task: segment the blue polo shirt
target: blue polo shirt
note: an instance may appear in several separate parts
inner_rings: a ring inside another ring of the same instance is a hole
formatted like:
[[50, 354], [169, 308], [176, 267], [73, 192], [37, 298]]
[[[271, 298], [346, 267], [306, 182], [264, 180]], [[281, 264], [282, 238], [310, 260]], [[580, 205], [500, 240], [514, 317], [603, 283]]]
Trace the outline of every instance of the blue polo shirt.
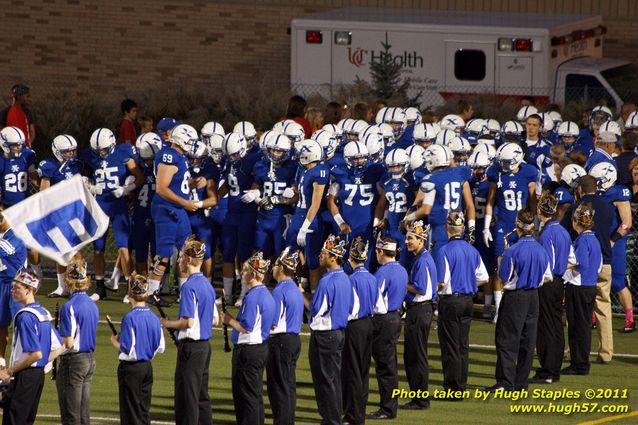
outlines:
[[378, 287], [376, 278], [364, 267], [360, 266], [355, 269], [349, 277], [352, 286], [353, 296], [353, 301], [348, 320], [356, 320], [372, 316], [378, 295]]
[[234, 328], [232, 332], [232, 342], [236, 345], [246, 344], [251, 345], [260, 344], [267, 341], [270, 334], [270, 331], [277, 318], [276, 314], [275, 301], [264, 284], [255, 286], [249, 290], [244, 298], [241, 308], [236, 319], [248, 333], [241, 333]]
[[151, 361], [157, 353], [163, 353], [165, 349], [165, 342], [164, 335], [159, 319], [147, 306], [135, 307], [123, 317], [120, 334], [120, 350], [119, 359], [123, 361]]
[[270, 331], [271, 335], [286, 333], [299, 334], [301, 329], [304, 306], [304, 300], [303, 295], [294, 281], [289, 278], [278, 283], [272, 291], [272, 295], [275, 305], [275, 311], [274, 328]]
[[210, 282], [204, 277], [203, 273], [199, 272], [191, 274], [181, 287], [180, 292], [179, 318], [192, 318], [194, 321], [193, 327], [186, 329], [179, 329], [177, 340], [190, 339], [197, 341], [204, 341], [212, 339], [212, 329], [214, 317], [216, 315], [215, 294]]
[[526, 236], [521, 238], [507, 250], [504, 252], [498, 272], [499, 278], [505, 282], [503, 290], [530, 289], [536, 289], [543, 284], [545, 278], [551, 279], [553, 276], [551, 272], [549, 257], [540, 244], [530, 236]]
[[454, 238], [439, 250], [436, 260], [437, 281], [444, 284], [439, 291], [439, 295], [447, 295], [456, 293], [463, 294], [475, 294], [477, 291], [477, 281], [485, 281], [489, 279], [489, 275], [478, 251], [466, 241], [459, 238]]
[[14, 335], [12, 343], [12, 351], [9, 365], [13, 366], [22, 360], [28, 353], [39, 352], [42, 354], [42, 358], [28, 367], [43, 367], [48, 363], [48, 359], [51, 351], [60, 347], [62, 342], [58, 333], [51, 323], [52, 318], [49, 312], [38, 303], [34, 302], [25, 306], [16, 315], [14, 323]]
[[379, 291], [377, 301], [374, 312], [376, 314], [384, 314], [388, 312], [398, 311], [402, 306], [403, 301], [406, 295], [406, 291], [409, 277], [405, 268], [399, 262], [393, 261], [380, 266], [377, 270], [375, 274]]
[[602, 255], [600, 245], [596, 236], [592, 231], [585, 231], [579, 235], [574, 244], [573, 254], [569, 259], [569, 264], [575, 266], [564, 273], [564, 279], [566, 283], [576, 286], [596, 286], [598, 275], [602, 268]]
[[424, 249], [415, 259], [410, 274], [410, 282], [417, 291], [421, 292], [421, 294], [416, 294], [408, 292], [405, 297], [406, 303], [415, 303], [436, 300], [437, 279], [437, 272], [435, 263], [432, 257], [428, 251]]
[[320, 279], [310, 304], [310, 319], [309, 317], [310, 328], [315, 331], [330, 331], [344, 329], [347, 325], [349, 313], [353, 302], [353, 295], [350, 281], [343, 269], [337, 268], [326, 272]]
[[549, 220], [543, 227], [539, 236], [538, 241], [545, 249], [550, 261], [550, 267], [554, 276], [563, 276], [567, 267], [568, 259], [572, 251], [571, 239], [567, 230], [560, 225], [556, 220]]
[[96, 343], [96, 335], [99, 318], [99, 311], [97, 306], [84, 291], [77, 291], [71, 295], [69, 301], [64, 304], [60, 310], [60, 335], [63, 337], [74, 337], [74, 346], [68, 351], [86, 353], [95, 351]]

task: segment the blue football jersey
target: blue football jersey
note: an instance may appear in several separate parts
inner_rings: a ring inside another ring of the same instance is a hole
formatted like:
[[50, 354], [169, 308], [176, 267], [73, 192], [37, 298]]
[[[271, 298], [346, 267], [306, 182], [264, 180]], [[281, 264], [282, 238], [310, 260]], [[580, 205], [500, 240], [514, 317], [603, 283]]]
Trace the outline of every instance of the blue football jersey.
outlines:
[[82, 174], [85, 165], [79, 160], [65, 161], [64, 163], [60, 163], [56, 158], [47, 158], [39, 163], [38, 168], [38, 173], [41, 178], [46, 178], [50, 180], [50, 184], [53, 185], [70, 178], [77, 174]]
[[126, 164], [130, 159], [137, 160], [137, 155], [134, 146], [127, 144], [115, 145], [114, 151], [105, 157], [101, 157], [90, 148], [85, 149], [82, 153], [81, 157], [87, 168], [90, 172], [95, 184], [102, 187], [102, 194], [95, 196], [98, 201], [108, 202], [118, 198], [113, 197], [112, 191], [119, 187], [124, 186], [125, 179], [130, 174]]
[[525, 162], [531, 166], [537, 169], [542, 171], [551, 166], [552, 162], [550, 159], [550, 149], [551, 145], [544, 140], [540, 139], [535, 143], [530, 145], [528, 144], [526, 148], [527, 152], [525, 156]]
[[0, 154], [0, 176], [2, 180], [1, 187], [1, 196], [2, 204], [11, 206], [25, 199], [29, 194], [29, 170], [36, 165], [36, 156], [33, 150], [24, 148], [17, 158], [8, 158]]
[[[621, 222], [619, 211], [617, 207], [612, 203], [617, 202], [631, 202], [632, 194], [629, 188], [623, 185], [615, 185], [610, 188], [605, 192], [600, 195], [613, 207], [615, 212], [614, 217], [610, 226], [611, 234], [615, 232]], [[627, 234], [625, 237], [629, 235]]]
[[[219, 183], [219, 171], [217, 167], [206, 159], [199, 167], [196, 173], [191, 167], [191, 178], [195, 179], [199, 177], [203, 177], [207, 180], [213, 180]], [[208, 198], [208, 192], [207, 187], [198, 188], [197, 186], [190, 189], [190, 199], [195, 202], [202, 201]], [[203, 209], [199, 209], [189, 215], [204, 215], [205, 211]]]
[[150, 208], [156, 189], [156, 182], [153, 167], [142, 164], [140, 167], [145, 178], [143, 185], [138, 188], [133, 206], [133, 217], [138, 218], [134, 221], [149, 219], [151, 216]]
[[412, 172], [412, 178], [414, 182], [418, 185], [420, 185], [420, 184], [426, 176], [431, 174], [429, 170], [428, 171], [426, 167], [421, 167], [414, 170]]
[[244, 159], [236, 163], [226, 162], [225, 166], [222, 172], [221, 176], [226, 182], [228, 189], [228, 211], [231, 213], [247, 213], [256, 211], [256, 204], [252, 203], [244, 203], [240, 201], [245, 191], [250, 190], [254, 181], [253, 169], [256, 161]]
[[[176, 150], [169, 146], [161, 149], [155, 156], [154, 165], [154, 174], [157, 175], [159, 165], [162, 164], [177, 167], [177, 172], [173, 175], [168, 187], [174, 194], [188, 201], [190, 194], [189, 179], [191, 177], [187, 161], [184, 155], [180, 153]], [[167, 200], [158, 194], [158, 196], [154, 196], [152, 200], [152, 204], [174, 209], [182, 209], [182, 206]]]
[[329, 171], [326, 165], [322, 162], [321, 162], [311, 169], [300, 168], [297, 174], [297, 184], [299, 197], [295, 211], [295, 215], [301, 215], [305, 216], [312, 202], [313, 190], [313, 184], [316, 183], [320, 185], [327, 185], [329, 180]]
[[573, 195], [570, 190], [566, 187], [561, 186], [557, 188], [556, 188], [553, 193], [556, 198], [558, 202], [558, 205], [570, 204], [570, 205], [574, 203], [574, 199]]
[[383, 184], [384, 195], [387, 202], [387, 210], [388, 230], [391, 232], [398, 231], [400, 222], [404, 217], [409, 207], [413, 204], [415, 196], [416, 186], [411, 177], [405, 176], [399, 179], [386, 175]]
[[596, 148], [589, 157], [586, 162], [584, 168], [588, 172], [596, 165], [603, 162], [607, 162], [613, 164], [616, 169], [618, 169], [616, 162], [611, 155], [610, 155], [605, 151], [601, 149]]
[[338, 167], [331, 171], [331, 187], [330, 192], [338, 199], [339, 211], [345, 221], [352, 229], [364, 227], [371, 225], [373, 220], [375, 207], [378, 200], [379, 192], [377, 188], [384, 172], [383, 167], [369, 165], [360, 177], [355, 177], [354, 173], [347, 168]]
[[588, 158], [591, 154], [595, 148], [591, 139], [589, 138], [577, 138], [575, 141], [569, 144], [566, 144], [559, 140], [558, 140], [557, 144], [562, 144], [565, 148], [566, 154], [568, 157], [571, 153], [578, 152], [583, 152]]
[[453, 167], [440, 170], [426, 176], [421, 183], [420, 190], [427, 193], [435, 190], [435, 196], [433, 205], [427, 220], [434, 226], [445, 224], [449, 212], [454, 211], [463, 211], [462, 185], [466, 180], [466, 171], [461, 167]]
[[[297, 166], [295, 162], [290, 160], [286, 161], [278, 167], [271, 167], [271, 162], [266, 159], [257, 162], [254, 169], [255, 178], [254, 183], [262, 189], [262, 197], [282, 196], [285, 189], [293, 186], [297, 170]], [[285, 214], [290, 214], [294, 211], [291, 205], [283, 204], [275, 204], [273, 209], [268, 210], [261, 208], [259, 213], [260, 219], [276, 219]]]
[[484, 227], [485, 214], [488, 191], [489, 191], [489, 181], [485, 179], [486, 180], [480, 181], [472, 180], [470, 185], [476, 213], [476, 228], [481, 229]]
[[495, 183], [497, 188], [496, 193], [496, 205], [498, 209], [498, 221], [513, 226], [518, 213], [528, 201], [529, 191], [529, 184], [537, 182], [538, 172], [533, 166], [525, 164], [521, 164], [518, 172], [514, 173], [500, 171], [500, 167], [494, 166], [488, 168], [487, 173], [488, 179], [491, 183]]

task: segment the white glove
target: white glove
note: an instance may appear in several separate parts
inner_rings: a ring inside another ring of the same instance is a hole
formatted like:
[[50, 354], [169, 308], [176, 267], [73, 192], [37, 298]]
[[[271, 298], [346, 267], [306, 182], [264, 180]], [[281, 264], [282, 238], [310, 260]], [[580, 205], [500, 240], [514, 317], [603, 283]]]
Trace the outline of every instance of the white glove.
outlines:
[[293, 198], [295, 195], [295, 193], [293, 189], [291, 188], [286, 188], [283, 192], [283, 197], [289, 199]]
[[88, 184], [87, 186], [90, 193], [95, 196], [97, 195], [101, 195], [103, 192], [103, 186], [101, 185], [96, 185]]
[[484, 228], [482, 232], [483, 234], [483, 240], [486, 247], [488, 247], [490, 246], [490, 242], [494, 240], [493, 239], [490, 231], [489, 228]]
[[309, 228], [311, 223], [307, 220], [305, 220], [299, 231], [299, 232], [297, 236], [297, 244], [301, 247], [305, 247], [306, 243], [306, 235], [311, 233], [314, 231], [310, 229]]
[[244, 195], [242, 195], [241, 200], [244, 203], [250, 203], [254, 202], [258, 200], [260, 194], [259, 190], [255, 189], [251, 189], [253, 190], [248, 190], [244, 191]]
[[131, 175], [127, 177], [126, 178], [124, 182], [124, 186], [128, 186], [135, 183], [136, 177], [132, 175]]
[[126, 188], [121, 186], [117, 186], [116, 188], [111, 191], [112, 195], [117, 198], [120, 198], [125, 195], [125, 192]]

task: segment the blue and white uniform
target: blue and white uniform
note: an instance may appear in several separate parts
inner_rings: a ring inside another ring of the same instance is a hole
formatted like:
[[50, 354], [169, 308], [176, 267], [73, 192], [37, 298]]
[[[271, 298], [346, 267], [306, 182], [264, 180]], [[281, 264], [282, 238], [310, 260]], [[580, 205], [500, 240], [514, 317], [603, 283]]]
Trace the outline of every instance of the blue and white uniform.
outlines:
[[538, 241], [544, 248], [550, 260], [550, 265], [553, 276], [562, 276], [566, 271], [568, 259], [573, 252], [572, 250], [571, 239], [567, 230], [560, 225], [556, 220], [549, 220], [543, 227], [539, 236]]
[[405, 243], [406, 235], [399, 230], [400, 223], [404, 218], [409, 208], [414, 202], [417, 186], [410, 175], [398, 179], [386, 174], [383, 180], [382, 186], [384, 191], [384, 195], [387, 202], [387, 227], [383, 233], [396, 240], [401, 249], [398, 261], [406, 270], [410, 267], [414, 257], [414, 255], [407, 250]]
[[95, 351], [96, 343], [96, 335], [99, 316], [98, 308], [95, 302], [91, 300], [85, 291], [78, 291], [71, 294], [69, 301], [62, 305], [60, 312], [60, 335], [63, 337], [74, 337], [74, 345], [69, 351], [75, 353], [89, 353]]
[[535, 240], [530, 236], [526, 236], [521, 238], [507, 250], [504, 252], [502, 260], [499, 267], [499, 277], [504, 283], [503, 289], [506, 291], [521, 289], [536, 289], [543, 284], [543, 280], [552, 278], [552, 271], [549, 258], [544, 248]]
[[[627, 233], [615, 242], [612, 248], [611, 262], [612, 272], [612, 289], [615, 293], [621, 290], [625, 287], [625, 278], [627, 271], [626, 252], [627, 240], [630, 233]], [[605, 192], [600, 195], [614, 208], [615, 212], [612, 222], [610, 225], [611, 232], [610, 236], [614, 234], [622, 222], [620, 216], [619, 211], [614, 202], [631, 202], [632, 195], [630, 189], [623, 185], [614, 185]]]
[[488, 281], [489, 275], [478, 251], [467, 242], [459, 238], [453, 238], [449, 243], [442, 247], [435, 259], [437, 274], [437, 281], [444, 284], [439, 291], [439, 295], [449, 295], [456, 294], [471, 295], [477, 293], [477, 281]]
[[234, 328], [231, 337], [233, 344], [238, 345], [244, 344], [251, 345], [262, 344], [268, 340], [272, 326], [276, 323], [277, 318], [276, 313], [275, 301], [264, 284], [250, 288], [245, 296], [240, 310], [236, 319], [248, 333], [241, 333]]
[[193, 319], [194, 323], [191, 328], [183, 329], [178, 330], [177, 340], [189, 339], [195, 341], [209, 341], [212, 337], [212, 327], [214, 318], [217, 314], [217, 308], [215, 304], [215, 293], [210, 283], [201, 272], [191, 274], [180, 288], [180, 303], [178, 315], [180, 319], [185, 318]]
[[274, 326], [270, 332], [272, 335], [284, 333], [285, 334], [299, 334], [301, 330], [304, 307], [304, 299], [295, 282], [289, 278], [278, 283], [272, 291], [272, 295], [275, 305], [275, 318], [273, 324]]
[[19, 270], [26, 266], [27, 254], [26, 248], [21, 240], [15, 234], [12, 229], [8, 229], [4, 234], [0, 234], [0, 327], [8, 327], [16, 313], [22, 308], [21, 304], [13, 300], [11, 293], [11, 289], [13, 280]]
[[155, 195], [156, 187], [156, 182], [153, 167], [141, 164], [140, 167], [144, 176], [144, 183], [136, 191], [133, 203], [133, 212], [131, 218], [131, 243], [132, 247], [135, 251], [135, 256], [136, 262], [146, 262], [149, 255], [149, 245], [150, 249], [151, 258], [155, 257], [156, 252], [155, 231], [155, 227], [152, 218], [151, 209], [152, 201]]
[[[205, 209], [199, 209], [194, 212], [188, 212], [189, 219], [192, 232], [199, 241], [204, 241], [208, 248], [213, 238], [213, 227], [211, 221], [210, 215]], [[191, 166], [191, 178], [195, 179], [202, 177], [207, 180], [212, 180], [217, 183], [220, 180], [218, 168], [206, 159], [201, 163], [196, 173]], [[197, 186], [190, 189], [190, 199], [195, 202], [202, 201], [208, 198], [208, 191], [207, 187], [198, 188]], [[203, 259], [210, 259], [213, 254], [213, 250], [207, 249]]]
[[40, 162], [38, 166], [38, 173], [40, 177], [49, 179], [51, 186], [65, 180], [69, 179], [75, 175], [83, 173], [84, 165], [81, 161], [77, 160], [66, 161], [61, 164], [56, 158], [47, 158]]
[[[121, 144], [114, 147], [113, 151], [104, 158], [90, 148], [82, 152], [81, 158], [96, 186], [101, 187], [102, 192], [96, 196], [96, 200], [106, 215], [110, 217], [113, 229], [116, 248], [128, 248], [130, 229], [130, 224], [127, 201], [125, 197], [117, 198], [111, 193], [116, 189], [124, 186], [126, 177], [130, 175], [127, 165], [128, 161], [137, 158], [135, 147], [128, 144]], [[105, 234], [94, 242], [94, 251], [104, 252], [107, 234]]]
[[405, 295], [405, 301], [409, 304], [436, 300], [437, 296], [437, 270], [434, 260], [428, 251], [424, 249], [421, 253], [417, 255], [411, 270], [409, 279], [411, 284], [421, 294], [416, 294], [409, 292]]
[[320, 279], [310, 304], [310, 315], [309, 322], [310, 328], [314, 331], [330, 331], [344, 329], [347, 325], [348, 318], [353, 301], [352, 286], [346, 273], [341, 268], [327, 271]]
[[48, 363], [48, 359], [51, 351], [57, 349], [62, 346], [62, 342], [58, 332], [53, 326], [51, 314], [37, 302], [33, 302], [20, 309], [15, 317], [11, 357], [9, 365], [13, 366], [21, 361], [28, 353], [39, 352], [42, 354], [41, 359], [28, 366], [31, 368], [43, 368]]
[[33, 150], [24, 148], [17, 158], [8, 158], [4, 155], [0, 155], [0, 176], [1, 180], [0, 191], [0, 198], [3, 206], [8, 207], [14, 205], [23, 200], [29, 195], [29, 174], [35, 172], [36, 156]]
[[377, 281], [377, 286], [379, 292], [374, 310], [374, 315], [398, 311], [401, 309], [406, 292], [409, 277], [407, 270], [398, 262], [392, 261], [379, 267], [374, 275]]
[[601, 148], [596, 148], [591, 154], [587, 160], [584, 166], [585, 170], [589, 173], [590, 170], [596, 165], [603, 162], [607, 162], [613, 164], [616, 169], [618, 169], [615, 159], [609, 154]]
[[349, 321], [356, 320], [372, 316], [377, 302], [378, 294], [378, 287], [376, 279], [365, 267], [359, 266], [353, 270], [353, 272], [349, 277], [352, 286], [353, 300], [348, 319]]
[[569, 264], [575, 267], [567, 269], [563, 276], [565, 283], [576, 286], [596, 286], [599, 274], [602, 269], [602, 255], [600, 245], [594, 232], [590, 231], [585, 231], [578, 236], [574, 242], [573, 254], [569, 258]]
[[[185, 241], [191, 234], [190, 224], [187, 213], [182, 206], [164, 198], [160, 194], [156, 193], [151, 202], [151, 213], [155, 229], [157, 255], [162, 258], [170, 258], [173, 253], [173, 248], [181, 249]], [[173, 175], [168, 187], [175, 195], [185, 200], [189, 199], [190, 192], [189, 181], [191, 177], [187, 161], [184, 155], [169, 146], [162, 149], [156, 154], [154, 162], [154, 171], [156, 178], [160, 164], [176, 167], [177, 171]]]
[[[476, 222], [476, 229], [481, 229], [485, 228], [485, 214], [487, 198], [489, 190], [489, 181], [486, 179], [479, 181], [472, 179], [470, 182], [471, 191], [474, 202]], [[485, 266], [489, 273], [493, 272], [496, 266], [494, 254], [494, 243], [487, 247], [482, 237], [477, 237], [475, 240], [474, 246], [478, 251]]]
[[127, 362], [147, 362], [153, 359], [156, 354], [165, 352], [165, 341], [163, 332], [158, 317], [152, 312], [148, 306], [138, 307], [133, 308], [130, 312], [126, 314], [122, 320], [120, 335], [120, 347], [119, 360]]

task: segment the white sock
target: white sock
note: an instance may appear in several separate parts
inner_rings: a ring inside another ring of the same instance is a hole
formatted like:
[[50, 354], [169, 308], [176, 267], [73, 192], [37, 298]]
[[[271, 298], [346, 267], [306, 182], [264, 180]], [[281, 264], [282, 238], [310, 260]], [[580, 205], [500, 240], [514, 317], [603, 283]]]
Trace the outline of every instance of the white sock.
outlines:
[[236, 269], [235, 272], [235, 279], [240, 280], [241, 278], [240, 270], [238, 269]]
[[487, 306], [491, 306], [492, 304], [493, 298], [494, 298], [493, 294], [488, 294], [490, 295], [484, 295], [484, 305]]
[[187, 278], [183, 277], [178, 277], [178, 284], [181, 289], [181, 286], [186, 282]]
[[150, 279], [151, 278], [148, 279], [149, 295], [152, 295], [156, 293], [159, 289], [160, 284], [160, 280]]
[[247, 285], [242, 281], [241, 284], [241, 288], [240, 299], [243, 299], [244, 297], [248, 291]]
[[67, 291], [64, 277], [64, 273], [57, 273], [58, 289], [61, 289], [63, 293]]
[[117, 284], [117, 283], [122, 275], [122, 269], [118, 267], [115, 267], [112, 273], [111, 279], [112, 281], [113, 282]]
[[493, 296], [494, 294], [494, 298], [496, 309], [496, 314], [498, 314], [498, 313], [503, 292], [501, 291], [496, 291], [495, 289]]
[[232, 278], [223, 277], [222, 281], [223, 279], [224, 294], [226, 298], [230, 298], [232, 296], [234, 279]]

